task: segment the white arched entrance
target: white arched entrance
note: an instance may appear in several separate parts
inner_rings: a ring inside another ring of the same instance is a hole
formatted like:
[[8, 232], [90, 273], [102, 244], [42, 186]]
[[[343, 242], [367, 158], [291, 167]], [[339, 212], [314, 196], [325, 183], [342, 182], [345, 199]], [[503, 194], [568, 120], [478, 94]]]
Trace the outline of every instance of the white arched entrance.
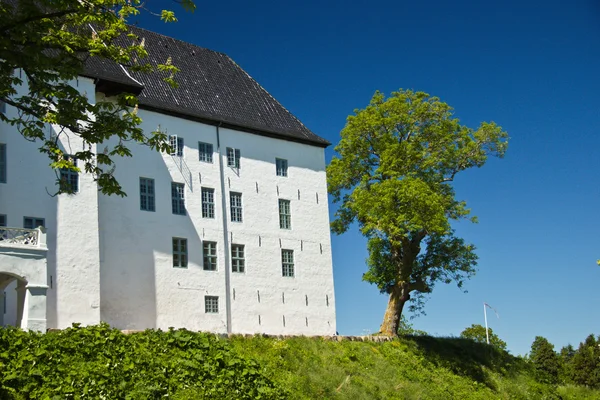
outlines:
[[[27, 330], [46, 331], [46, 317], [47, 263], [46, 259], [47, 251], [44, 228], [33, 229], [9, 228], [1, 227], [0, 232], [0, 325], [5, 325], [4, 316], [10, 316], [11, 321], [5, 321]], [[16, 294], [6, 291], [7, 288], [16, 290]], [[11, 303], [5, 305], [5, 300]]]

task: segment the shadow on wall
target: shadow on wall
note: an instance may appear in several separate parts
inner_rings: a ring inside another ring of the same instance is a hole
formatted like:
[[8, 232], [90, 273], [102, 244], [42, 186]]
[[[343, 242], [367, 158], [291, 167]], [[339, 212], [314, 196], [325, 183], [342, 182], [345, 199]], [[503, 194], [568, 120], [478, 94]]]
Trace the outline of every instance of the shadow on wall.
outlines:
[[[168, 303], [169, 299], [162, 292], [171, 290], [177, 283], [173, 281], [175, 275], [181, 272], [185, 274], [192, 271], [173, 268], [172, 259], [172, 237], [187, 238], [189, 269], [202, 265], [201, 240], [189, 216], [172, 214], [171, 195], [171, 182], [184, 182], [183, 178], [176, 175], [179, 171], [174, 172], [173, 179], [162, 154], [140, 146], [132, 146], [133, 157], [120, 159], [114, 174], [128, 196], [123, 197], [99, 195], [100, 263], [101, 320], [118, 329], [152, 329], [158, 326], [158, 316], [157, 293]], [[140, 204], [140, 177], [153, 179], [155, 192], [155, 211], [142, 210]], [[186, 204], [189, 196], [200, 196], [198, 188], [196, 193], [186, 192]]]

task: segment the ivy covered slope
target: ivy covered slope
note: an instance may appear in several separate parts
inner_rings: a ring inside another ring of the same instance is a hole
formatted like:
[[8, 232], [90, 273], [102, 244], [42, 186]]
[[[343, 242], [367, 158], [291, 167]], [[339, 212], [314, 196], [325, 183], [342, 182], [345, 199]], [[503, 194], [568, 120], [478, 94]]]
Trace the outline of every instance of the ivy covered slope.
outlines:
[[285, 399], [284, 392], [263, 374], [256, 362], [240, 357], [224, 340], [220, 340], [213, 334], [196, 333], [184, 330], [158, 331], [148, 331], [126, 335], [105, 325], [82, 328], [78, 327], [45, 334], [26, 332], [12, 328], [0, 328], [0, 399], [212, 399]]
[[527, 399], [600, 399], [600, 392], [582, 387], [553, 385], [537, 378], [533, 364], [523, 359], [514, 357], [502, 350], [465, 338], [440, 338], [425, 336], [405, 336], [390, 342], [368, 342], [327, 340], [316, 338], [299, 338], [280, 339], [257, 336], [222, 339], [213, 334], [189, 332], [185, 330], [149, 331], [126, 335], [105, 325], [77, 328], [44, 334], [25, 332], [12, 328], [0, 328], [0, 399], [283, 399]]

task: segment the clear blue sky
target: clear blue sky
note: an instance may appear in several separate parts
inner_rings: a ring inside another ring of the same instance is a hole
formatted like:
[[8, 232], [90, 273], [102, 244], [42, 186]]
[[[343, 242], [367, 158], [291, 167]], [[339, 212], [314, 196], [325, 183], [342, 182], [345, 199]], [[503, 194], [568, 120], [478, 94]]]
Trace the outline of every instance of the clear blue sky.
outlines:
[[[594, 262], [600, 255], [600, 159], [600, 4], [596, 1], [427, 1], [232, 1], [212, 2], [197, 0], [198, 9], [192, 16], [179, 12], [180, 23], [166, 26], [146, 17], [140, 23], [144, 27], [227, 54], [312, 130], [336, 144], [348, 114], [365, 106], [376, 89], [388, 93], [401, 87], [425, 91], [451, 104], [462, 122], [475, 128], [482, 121], [494, 120], [510, 133], [511, 139], [506, 159], [492, 160], [482, 168], [464, 173], [456, 182], [458, 196], [467, 201], [480, 223], [457, 225], [457, 232], [477, 246], [480, 258], [478, 275], [467, 284], [467, 295], [452, 286], [439, 285], [426, 304], [427, 315], [413, 320], [415, 327], [438, 335], [457, 335], [471, 323], [483, 323], [482, 303], [486, 301], [499, 311], [500, 319], [489, 313], [490, 325], [517, 355], [527, 352], [536, 334], [545, 336], [558, 348], [569, 343], [577, 345], [590, 333], [600, 334], [600, 269]], [[388, 299], [373, 286], [361, 280], [366, 253], [365, 241], [355, 229], [332, 240], [339, 334], [358, 334], [377, 331]], [[332, 145], [325, 153], [328, 161], [334, 152]], [[165, 7], [174, 8], [173, 2], [164, 1]], [[159, 2], [147, 2], [157, 8]]]

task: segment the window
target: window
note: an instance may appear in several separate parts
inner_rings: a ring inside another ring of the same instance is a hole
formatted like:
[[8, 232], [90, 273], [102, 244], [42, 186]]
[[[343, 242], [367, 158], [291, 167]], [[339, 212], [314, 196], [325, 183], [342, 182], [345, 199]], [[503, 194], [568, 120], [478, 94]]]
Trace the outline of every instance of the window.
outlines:
[[218, 296], [205, 296], [205, 313], [217, 313], [219, 312], [218, 301]]
[[[64, 168], [60, 168], [60, 186], [63, 191], [70, 193], [74, 193], [78, 191], [78, 181], [79, 173], [70, 169]], [[73, 163], [76, 168], [77, 166], [77, 159], [69, 155], [65, 154], [65, 159], [70, 159]]]
[[209, 143], [199, 142], [198, 141], [199, 153], [199, 161], [210, 163], [213, 163], [213, 145]]
[[242, 194], [238, 193], [231, 192], [230, 195], [231, 222], [242, 222], [243, 217], [242, 208]]
[[290, 250], [282, 249], [282, 276], [287, 277], [294, 277], [294, 263], [293, 250]]
[[202, 210], [202, 218], [215, 218], [214, 195], [214, 189], [208, 188], [201, 188]]
[[185, 188], [184, 184], [172, 182], [172, 213], [178, 215], [186, 215], [185, 203], [184, 194]]
[[243, 273], [245, 269], [244, 249], [245, 245], [233, 244], [231, 246], [232, 268], [232, 272], [236, 272]]
[[2, 143], [0, 143], [0, 183], [6, 183], [7, 179], [7, 161], [6, 144]]
[[39, 227], [40, 226], [44, 227], [45, 225], [45, 221], [43, 218], [29, 217], [24, 217], [23, 221], [23, 227], [26, 229], [35, 229]]
[[[3, 227], [7, 226], [7, 219], [6, 215], [2, 214], [0, 214], [0, 227]], [[6, 230], [4, 230], [0, 229], [0, 241], [7, 239], [7, 234]]]
[[279, 213], [280, 229], [291, 229], [291, 214], [290, 201], [288, 200], [279, 199]]
[[240, 151], [241, 150], [228, 147], [226, 150], [227, 152], [227, 164], [229, 167], [240, 168]]
[[183, 138], [180, 138], [175, 135], [170, 135], [169, 138], [169, 142], [171, 150], [171, 155], [183, 156], [184, 141]]
[[210, 271], [216, 271], [217, 267], [217, 243], [215, 242], [204, 241], [203, 246], [203, 261], [204, 265], [202, 269]]
[[141, 210], [150, 211], [155, 212], [155, 192], [154, 179], [140, 177], [140, 206]]
[[188, 258], [187, 239], [179, 238], [174, 237], [172, 241], [173, 249], [173, 268], [187, 268]]
[[288, 164], [287, 160], [283, 159], [276, 158], [276, 172], [277, 176], [287, 177], [288, 173]]

